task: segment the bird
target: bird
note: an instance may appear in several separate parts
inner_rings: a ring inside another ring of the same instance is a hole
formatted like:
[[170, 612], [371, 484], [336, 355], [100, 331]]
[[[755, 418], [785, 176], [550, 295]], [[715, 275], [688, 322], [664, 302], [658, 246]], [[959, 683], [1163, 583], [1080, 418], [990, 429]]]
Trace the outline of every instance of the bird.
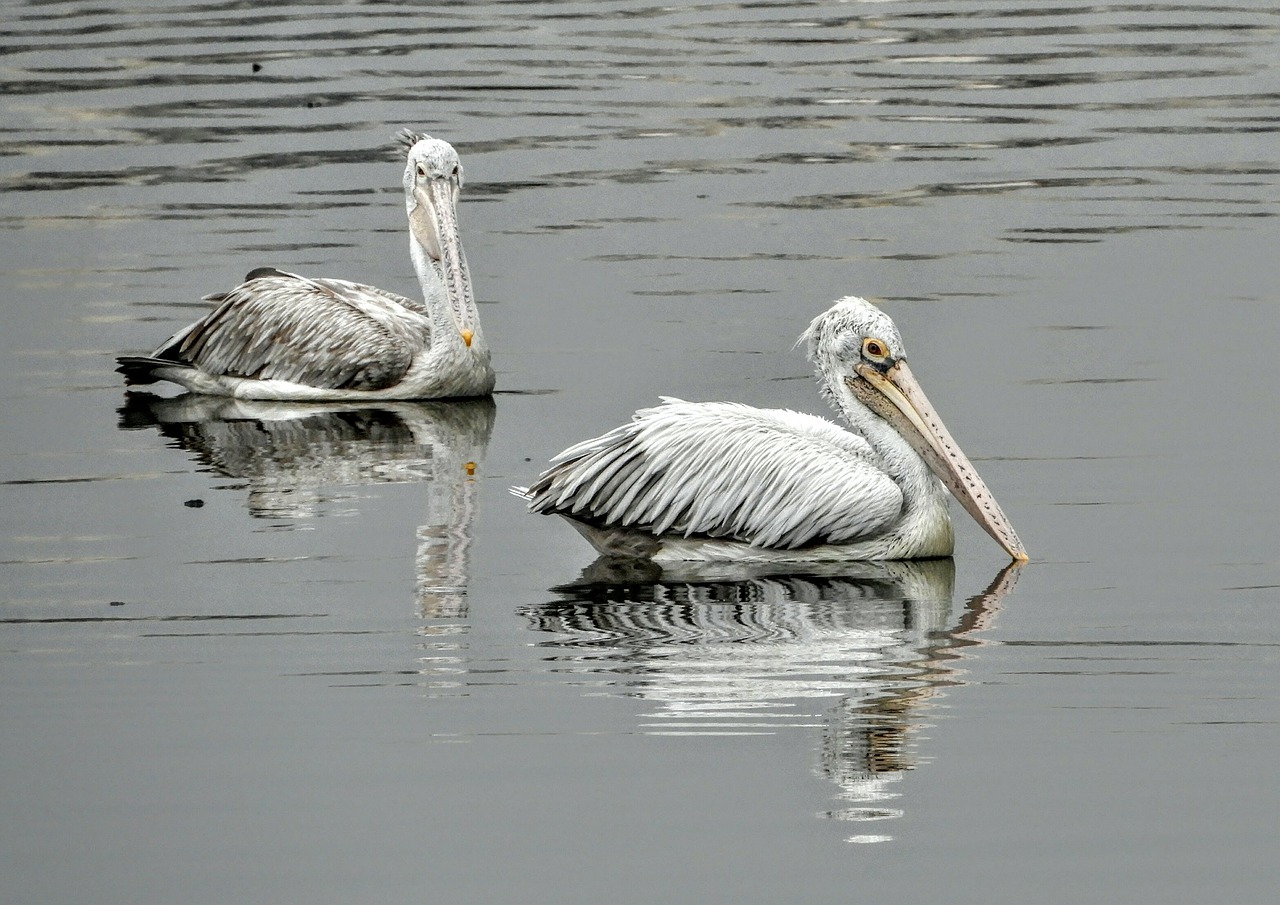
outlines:
[[490, 352], [483, 336], [458, 228], [457, 205], [464, 174], [457, 152], [447, 141], [405, 129], [395, 136], [406, 161], [402, 179], [410, 234], [410, 254], [421, 285], [423, 301], [417, 301], [367, 285], [338, 279], [310, 278], [271, 267], [255, 267], [236, 288], [203, 297], [215, 305], [210, 313], [174, 334], [149, 356], [119, 356], [117, 371], [125, 375], [126, 385], [146, 385], [167, 380], [195, 393], [244, 399], [330, 402], [438, 399], [490, 395], [496, 382]]
[[848, 423], [847, 429], [825, 418], [789, 410], [756, 408], [733, 402], [691, 402], [663, 396], [659, 405], [637, 411], [628, 423], [562, 451], [529, 487], [512, 488], [534, 513], [562, 515], [604, 556], [667, 562], [808, 562], [917, 559], [950, 556], [955, 547], [945, 487], [1018, 564], [1029, 556], [997, 501], [938, 416], [908, 366], [901, 336], [888, 314], [864, 299], [847, 295], [813, 320], [796, 344], [805, 344], [823, 394]]

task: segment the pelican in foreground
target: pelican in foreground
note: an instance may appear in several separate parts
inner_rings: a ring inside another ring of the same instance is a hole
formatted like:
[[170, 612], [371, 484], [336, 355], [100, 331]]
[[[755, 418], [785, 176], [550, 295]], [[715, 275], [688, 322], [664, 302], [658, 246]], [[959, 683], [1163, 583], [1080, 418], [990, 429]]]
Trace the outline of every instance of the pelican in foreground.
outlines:
[[463, 177], [458, 155], [448, 142], [404, 129], [397, 137], [407, 159], [403, 181], [410, 236], [410, 253], [424, 295], [421, 303], [371, 286], [335, 279], [313, 279], [268, 267], [254, 269], [236, 288], [204, 297], [217, 306], [209, 314], [175, 334], [148, 357], [120, 356], [117, 369], [131, 386], [168, 380], [196, 393], [260, 400], [325, 401], [380, 401], [482, 396], [491, 393], [496, 379], [481, 329], [457, 222], [457, 203]]
[[849, 424], [850, 430], [822, 418], [785, 410], [758, 409], [735, 403], [692, 403], [666, 397], [661, 405], [636, 412], [631, 422], [563, 451], [529, 488], [516, 488], [534, 512], [564, 516], [598, 550], [607, 555], [664, 561], [769, 561], [892, 560], [949, 556], [955, 540], [943, 484], [1016, 562], [1028, 557], [1009, 520], [941, 421], [908, 368], [900, 334], [888, 316], [862, 298], [845, 297], [812, 321], [803, 337], [825, 394]]

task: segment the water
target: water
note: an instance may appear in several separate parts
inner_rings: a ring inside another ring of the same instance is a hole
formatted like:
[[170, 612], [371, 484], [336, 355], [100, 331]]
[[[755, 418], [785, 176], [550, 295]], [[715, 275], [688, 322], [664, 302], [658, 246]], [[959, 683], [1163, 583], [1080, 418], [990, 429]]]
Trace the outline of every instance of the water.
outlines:
[[[0, 513], [0, 719], [0, 869], [8, 902], [791, 901], [1118, 902], [1270, 901], [1276, 882], [1274, 752], [1280, 739], [1274, 344], [1277, 339], [1280, 15], [1268, 4], [983, 4], [956, 2], [698, 4], [563, 3], [198, 5], [7, 4], [3, 21]], [[524, 514], [505, 488], [530, 480], [550, 455], [668, 394], [824, 411], [793, 337], [836, 296], [880, 298], [905, 333], [915, 373], [1010, 515], [1034, 560], [1018, 573], [960, 510], [955, 563], [853, 567], [798, 574], [733, 569], [610, 573], [565, 524]], [[391, 134], [407, 124], [453, 141], [466, 167], [461, 224], [501, 389], [492, 405], [404, 405], [369, 411], [125, 398], [112, 357], [149, 348], [203, 310], [198, 298], [263, 263], [413, 292]]]

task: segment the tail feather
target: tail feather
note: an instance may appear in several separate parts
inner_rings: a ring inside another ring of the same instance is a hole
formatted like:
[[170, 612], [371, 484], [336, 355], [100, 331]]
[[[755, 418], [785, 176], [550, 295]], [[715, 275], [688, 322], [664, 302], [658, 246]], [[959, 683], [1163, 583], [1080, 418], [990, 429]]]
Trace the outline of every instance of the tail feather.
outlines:
[[117, 360], [117, 366], [116, 371], [124, 375], [126, 385], [149, 385], [164, 379], [156, 373], [156, 369], [163, 368], [183, 367], [182, 363], [153, 357], [141, 356], [119, 356]]

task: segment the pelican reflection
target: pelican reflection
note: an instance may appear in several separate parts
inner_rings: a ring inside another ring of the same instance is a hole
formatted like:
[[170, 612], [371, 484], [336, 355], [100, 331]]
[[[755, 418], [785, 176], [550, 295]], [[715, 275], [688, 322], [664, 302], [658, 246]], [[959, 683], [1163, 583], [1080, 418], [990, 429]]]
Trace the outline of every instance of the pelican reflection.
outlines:
[[166, 399], [144, 393], [129, 393], [118, 415], [121, 429], [155, 428], [211, 471], [236, 481], [233, 487], [247, 491], [247, 506], [253, 517], [286, 522], [349, 512], [362, 497], [361, 486], [392, 483], [418, 483], [427, 490], [426, 520], [417, 528], [416, 578], [419, 607], [425, 618], [453, 617], [464, 613], [471, 531], [476, 503], [476, 468], [483, 458], [495, 420], [495, 405], [489, 397], [445, 402], [391, 402], [372, 407], [351, 403], [322, 404], [255, 401], [191, 394]]
[[[696, 735], [759, 734], [821, 728], [822, 746], [817, 769], [839, 787], [839, 804], [824, 815], [838, 820], [877, 821], [901, 814], [885, 802], [899, 796], [894, 787], [916, 764], [914, 734], [923, 724], [922, 706], [946, 686], [960, 681], [956, 660], [962, 648], [978, 643], [967, 636], [989, 625], [1021, 568], [1011, 564], [982, 593], [969, 599], [959, 614], [953, 613], [954, 563], [948, 559], [846, 563], [788, 571], [784, 565], [670, 564], [600, 559], [575, 582], [552, 589], [557, 599], [523, 610], [533, 628], [550, 636], [539, 643], [548, 648], [582, 652], [568, 667], [598, 680], [603, 672], [617, 693], [652, 702], [640, 727], [648, 733]], [[878, 841], [884, 834], [868, 833], [851, 836], [851, 841]]]

